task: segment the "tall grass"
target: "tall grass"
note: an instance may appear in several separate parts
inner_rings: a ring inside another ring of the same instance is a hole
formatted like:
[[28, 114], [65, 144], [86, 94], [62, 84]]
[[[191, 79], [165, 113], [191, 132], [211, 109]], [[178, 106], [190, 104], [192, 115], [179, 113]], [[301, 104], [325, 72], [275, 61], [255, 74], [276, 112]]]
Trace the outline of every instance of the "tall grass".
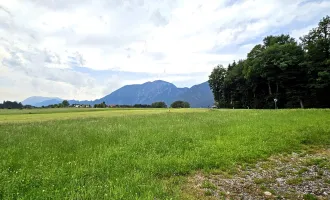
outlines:
[[180, 186], [183, 182], [185, 176], [197, 170], [205, 170], [214, 169], [227, 170], [238, 164], [250, 162], [267, 157], [272, 154], [299, 150], [304, 145], [330, 145], [330, 110], [279, 110], [275, 111], [233, 110], [179, 113], [163, 111], [148, 115], [126, 115], [109, 117], [103, 115], [99, 117], [22, 123], [0, 123], [0, 199], [176, 199], [180, 199]]

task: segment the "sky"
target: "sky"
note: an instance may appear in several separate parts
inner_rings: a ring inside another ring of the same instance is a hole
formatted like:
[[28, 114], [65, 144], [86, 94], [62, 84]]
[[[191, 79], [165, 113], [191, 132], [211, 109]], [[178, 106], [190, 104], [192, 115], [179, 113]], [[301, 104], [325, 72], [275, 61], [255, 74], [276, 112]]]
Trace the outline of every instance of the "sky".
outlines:
[[187, 87], [207, 81], [212, 69], [219, 64], [226, 66], [234, 60], [244, 59], [253, 46], [262, 42], [263, 38], [268, 35], [289, 34], [298, 39], [316, 26], [318, 22], [330, 12], [330, 0], [92, 0], [0, 0], [0, 101], [7, 100], [21, 101], [30, 96], [58, 97], [63, 99], [92, 100], [102, 97], [127, 84], [139, 84], [149, 81], [162, 80], [174, 83], [177, 87]]

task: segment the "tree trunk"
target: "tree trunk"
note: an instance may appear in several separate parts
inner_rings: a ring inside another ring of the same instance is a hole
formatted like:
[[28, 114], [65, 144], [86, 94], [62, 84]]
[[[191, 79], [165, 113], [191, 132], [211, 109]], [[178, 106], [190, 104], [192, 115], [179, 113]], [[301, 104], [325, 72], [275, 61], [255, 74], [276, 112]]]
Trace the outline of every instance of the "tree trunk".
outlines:
[[272, 95], [271, 86], [270, 85], [270, 81], [268, 81], [268, 82], [269, 95]]
[[301, 108], [304, 109], [304, 105], [302, 99], [299, 99]]
[[[327, 40], [328, 40], [328, 36], [327, 32], [328, 34], [327, 26], [325, 26], [323, 32], [324, 30], [324, 39]], [[329, 46], [327, 45], [325, 46], [326, 58], [329, 59]]]
[[278, 93], [279, 87], [278, 82], [276, 82], [276, 95], [278, 95]]

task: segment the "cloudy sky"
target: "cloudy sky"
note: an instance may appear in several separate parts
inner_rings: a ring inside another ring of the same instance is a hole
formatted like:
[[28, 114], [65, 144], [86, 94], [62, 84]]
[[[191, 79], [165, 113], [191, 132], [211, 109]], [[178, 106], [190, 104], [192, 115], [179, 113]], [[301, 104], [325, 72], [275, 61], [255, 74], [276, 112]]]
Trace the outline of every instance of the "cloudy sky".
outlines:
[[256, 44], [261, 42], [263, 37], [272, 34], [288, 33], [297, 38], [316, 25], [320, 19], [330, 13], [330, 0], [92, 0], [0, 0], [0, 100], [14, 100], [21, 101], [30, 96], [38, 96], [59, 97], [67, 99], [90, 100], [99, 98], [126, 84], [141, 83], [160, 79], [171, 82], [180, 87], [188, 87], [205, 81], [213, 68], [218, 64], [226, 65], [231, 61], [246, 57], [246, 53]]

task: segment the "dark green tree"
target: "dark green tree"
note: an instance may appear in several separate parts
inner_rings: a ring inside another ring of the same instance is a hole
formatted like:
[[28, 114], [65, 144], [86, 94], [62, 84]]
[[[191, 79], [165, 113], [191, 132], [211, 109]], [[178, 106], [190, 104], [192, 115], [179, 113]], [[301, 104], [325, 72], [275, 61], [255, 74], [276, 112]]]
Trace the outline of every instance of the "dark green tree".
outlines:
[[151, 104], [151, 107], [154, 108], [167, 108], [167, 106], [165, 102], [155, 102]]
[[[302, 87], [303, 84], [306, 84], [305, 79], [306, 75], [304, 66], [302, 64], [304, 61], [304, 53], [301, 47], [297, 43], [294, 39], [287, 35], [283, 35], [279, 36], [275, 36], [267, 37], [264, 41], [265, 49], [262, 55], [261, 76], [263, 78], [267, 81], [268, 91], [268, 102], [272, 102], [272, 99], [277, 98], [283, 107], [284, 107], [289, 97], [291, 103], [290, 107], [297, 107], [294, 105], [300, 105], [303, 109], [303, 96], [306, 92], [306, 88]], [[270, 40], [273, 42], [266, 42]], [[270, 46], [265, 45], [268, 43]]]
[[180, 101], [176, 101], [171, 104], [171, 108], [190, 108], [190, 106], [189, 102], [187, 102], [179, 100]]
[[102, 103], [98, 104], [94, 104], [94, 108], [106, 108], [107, 106], [104, 101]]
[[305, 52], [305, 64], [307, 69], [308, 79], [309, 96], [310, 96], [309, 100], [312, 107], [330, 107], [330, 97], [329, 93], [330, 89], [330, 17], [327, 16], [321, 20], [316, 28], [312, 29], [308, 34], [300, 38], [301, 39], [303, 48]]
[[63, 100], [62, 103], [63, 107], [69, 107], [70, 104], [69, 103], [67, 100]]
[[226, 100], [225, 85], [225, 79], [227, 72], [227, 71], [222, 65], [218, 65], [218, 66], [214, 68], [209, 78], [208, 82], [212, 91], [214, 97], [215, 103], [216, 101], [219, 107], [225, 104]]
[[0, 108], [3, 109], [22, 109], [23, 107], [22, 103], [20, 101], [19, 103], [15, 101], [14, 102], [10, 101], [4, 101], [2, 102], [4, 103], [0, 104]]
[[293, 38], [288, 35], [269, 36], [264, 39], [262, 44], [256, 45], [248, 54], [246, 60], [230, 63], [226, 70], [221, 64], [214, 68], [209, 78], [209, 83], [213, 93], [215, 100], [220, 107], [235, 108], [274, 108], [274, 99], [277, 99], [277, 106], [283, 108], [326, 107], [330, 107], [330, 94], [329, 96], [330, 86], [330, 17], [325, 17], [319, 24], [319, 26], [301, 39], [302, 43], [300, 44]]

